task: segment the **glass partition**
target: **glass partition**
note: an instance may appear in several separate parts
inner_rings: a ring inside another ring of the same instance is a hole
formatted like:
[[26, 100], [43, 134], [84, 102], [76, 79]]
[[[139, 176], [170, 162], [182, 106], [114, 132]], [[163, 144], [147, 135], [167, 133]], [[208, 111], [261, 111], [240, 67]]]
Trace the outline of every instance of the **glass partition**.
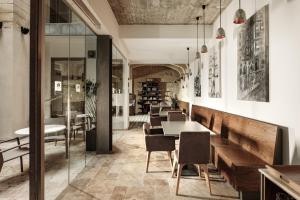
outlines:
[[124, 65], [126, 64], [126, 60], [124, 57], [117, 48], [113, 45], [112, 51], [112, 104], [113, 130], [123, 129], [125, 128], [124, 119], [124, 105], [125, 101], [124, 94], [124, 80], [123, 76], [124, 72]]
[[80, 180], [82, 170], [86, 167], [87, 163], [94, 154], [94, 150], [88, 142], [95, 136], [94, 128], [95, 130], [96, 112], [95, 102], [96, 90], [96, 41], [97, 37], [93, 33], [80, 18], [65, 5], [63, 0], [48, 1], [46, 24], [45, 29], [45, 69], [44, 73], [45, 121], [46, 126], [56, 130], [46, 134], [45, 141], [45, 199], [55, 199], [69, 184], [78, 189], [83, 190], [84, 186]]

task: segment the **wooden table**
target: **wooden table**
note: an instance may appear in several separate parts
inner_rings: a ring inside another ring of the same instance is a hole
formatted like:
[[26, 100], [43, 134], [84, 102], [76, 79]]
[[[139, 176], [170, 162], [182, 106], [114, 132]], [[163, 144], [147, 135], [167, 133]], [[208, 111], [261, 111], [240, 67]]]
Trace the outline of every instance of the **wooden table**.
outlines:
[[215, 133], [211, 131], [207, 128], [199, 123], [195, 121], [162, 121], [162, 126], [164, 133], [165, 136], [173, 136], [177, 137], [181, 135], [179, 134], [182, 132], [194, 132], [205, 131], [210, 132], [211, 135], [215, 135]]

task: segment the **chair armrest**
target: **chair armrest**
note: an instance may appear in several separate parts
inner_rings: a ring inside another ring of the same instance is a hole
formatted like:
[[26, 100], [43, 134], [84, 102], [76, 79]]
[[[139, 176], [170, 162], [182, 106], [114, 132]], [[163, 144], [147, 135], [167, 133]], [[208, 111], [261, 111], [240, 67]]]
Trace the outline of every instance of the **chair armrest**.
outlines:
[[0, 153], [4, 153], [11, 150], [22, 147], [22, 146], [29, 145], [29, 143], [25, 143], [20, 145], [19, 145], [12, 147], [11, 147], [7, 149], [1, 150]]
[[175, 139], [176, 138], [167, 136], [159, 135], [146, 135], [145, 138], [146, 146], [146, 150], [149, 151], [171, 151], [175, 150]]

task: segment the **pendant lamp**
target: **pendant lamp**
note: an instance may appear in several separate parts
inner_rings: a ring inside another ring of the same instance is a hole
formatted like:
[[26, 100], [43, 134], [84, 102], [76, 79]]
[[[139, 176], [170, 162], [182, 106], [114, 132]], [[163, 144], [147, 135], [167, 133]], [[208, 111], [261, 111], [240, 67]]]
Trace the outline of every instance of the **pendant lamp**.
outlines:
[[234, 24], [242, 24], [246, 22], [246, 14], [244, 10], [242, 9], [241, 8], [241, 0], [239, 0], [239, 8], [236, 12], [234, 18]]
[[206, 39], [205, 36], [206, 36], [205, 33], [206, 35], [205, 28], [205, 11], [206, 5], [202, 5], [203, 11], [203, 18], [204, 32], [204, 43], [201, 48], [201, 53], [207, 53], [208, 51], [205, 40]]
[[221, 4], [221, 0], [220, 1], [220, 27], [218, 28], [216, 37], [217, 39], [221, 39], [225, 38], [225, 31], [222, 27], [221, 20], [222, 16], [221, 18], [222, 9]]

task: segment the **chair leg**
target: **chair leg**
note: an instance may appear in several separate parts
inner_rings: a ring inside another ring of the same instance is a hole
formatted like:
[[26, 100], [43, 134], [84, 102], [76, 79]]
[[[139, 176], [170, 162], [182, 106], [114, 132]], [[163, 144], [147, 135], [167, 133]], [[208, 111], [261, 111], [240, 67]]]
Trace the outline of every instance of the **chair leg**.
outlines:
[[173, 163], [172, 158], [171, 151], [168, 151], [168, 156], [170, 161], [171, 169], [173, 167]]
[[177, 162], [177, 161], [175, 158], [173, 162], [172, 173], [172, 178], [175, 178], [175, 173]]
[[147, 153], [146, 169], [146, 173], [148, 173], [149, 164], [151, 152], [149, 150]]
[[202, 179], [202, 177], [201, 174], [202, 176], [201, 170], [201, 166], [199, 165], [197, 165], [199, 176], [200, 179]]
[[206, 183], [209, 189], [210, 194], [213, 194], [211, 192], [211, 188], [209, 175], [208, 166], [207, 165], [203, 165], [205, 178], [206, 179]]
[[23, 169], [23, 157], [21, 155], [20, 160], [20, 164], [21, 172], [25, 171]]
[[183, 165], [184, 164], [178, 164], [177, 179], [176, 191], [176, 195], [178, 195], [180, 181]]

